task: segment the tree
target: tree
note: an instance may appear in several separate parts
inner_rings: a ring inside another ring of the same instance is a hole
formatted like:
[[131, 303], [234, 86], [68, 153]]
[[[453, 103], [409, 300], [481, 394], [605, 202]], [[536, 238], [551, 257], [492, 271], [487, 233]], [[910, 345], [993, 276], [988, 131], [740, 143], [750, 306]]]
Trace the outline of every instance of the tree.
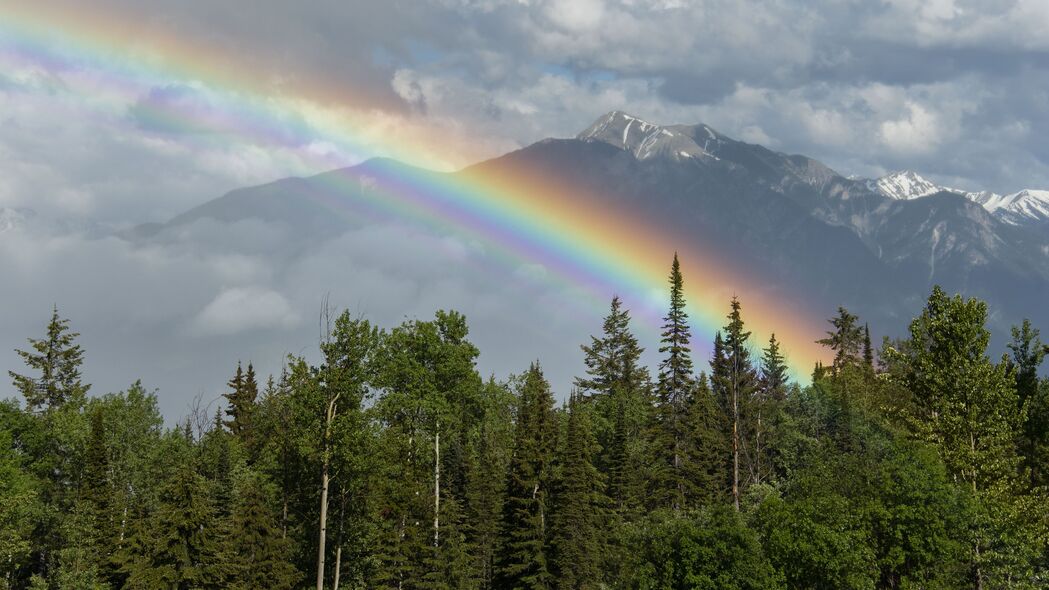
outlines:
[[[363, 404], [373, 377], [372, 358], [378, 348], [379, 332], [367, 320], [351, 317], [348, 312], [343, 312], [328, 329], [320, 348], [324, 358], [324, 365], [312, 371], [312, 380], [304, 379], [311, 397], [322, 403], [318, 409], [323, 421], [318, 427], [320, 438], [321, 479], [319, 504], [316, 588], [322, 590], [326, 572], [329, 490], [333, 465], [344, 468], [340, 484], [346, 486], [363, 470], [362, 465]], [[341, 545], [336, 550], [336, 573], [341, 569]], [[349, 458], [337, 464], [337, 458]]]
[[851, 314], [845, 307], [839, 307], [837, 316], [829, 320], [834, 329], [827, 332], [827, 338], [816, 341], [830, 348], [835, 354], [832, 369], [836, 376], [847, 367], [854, 366], [860, 363], [861, 357], [861, 348], [864, 342], [864, 330], [859, 327], [857, 315]]
[[780, 344], [773, 333], [770, 337], [768, 346], [764, 349], [761, 363], [760, 382], [763, 396], [767, 399], [776, 400], [784, 399], [789, 381], [788, 369], [785, 358], [780, 350]]
[[670, 306], [664, 321], [661, 344], [659, 351], [664, 357], [660, 364], [657, 388], [656, 431], [655, 437], [661, 469], [657, 475], [659, 488], [655, 500], [670, 508], [681, 509], [684, 503], [685, 483], [682, 471], [687, 433], [686, 415], [690, 396], [694, 385], [690, 345], [691, 333], [689, 328], [683, 289], [683, 279], [678, 258], [675, 253], [669, 278], [670, 288]]
[[705, 508], [718, 504], [725, 499], [725, 489], [726, 459], [728, 455], [727, 440], [725, 436], [725, 417], [710, 387], [707, 374], [701, 374], [690, 397], [687, 412], [687, 442], [684, 454], [685, 505], [690, 508]]
[[24, 467], [15, 446], [13, 433], [4, 428], [10, 424], [7, 418], [12, 413], [21, 411], [6, 404], [0, 404], [0, 409], [3, 413], [0, 423], [0, 573], [0, 587], [14, 587], [22, 570], [27, 566], [33, 548], [32, 535], [43, 507], [40, 499], [38, 482]]
[[185, 589], [220, 585], [222, 577], [218, 559], [220, 549], [219, 542], [224, 533], [216, 516], [216, 508], [207, 482], [186, 463], [175, 470], [160, 490], [157, 508], [150, 514], [140, 513], [134, 526], [133, 537], [118, 556], [122, 573], [126, 575], [125, 587], [134, 588], [155, 588], [160, 587]]
[[719, 332], [716, 336], [714, 350], [715, 355], [711, 362], [714, 379], [713, 388], [727, 418], [728, 436], [731, 446], [731, 469], [729, 478], [734, 506], [739, 511], [741, 495], [746, 484], [760, 482], [763, 471], [760, 443], [763, 426], [754, 397], [758, 390], [758, 376], [751, 360], [748, 342], [750, 335], [745, 329], [739, 300], [735, 296], [731, 302], [731, 310], [727, 317], [729, 321], [723, 329], [724, 337]]
[[[1022, 421], [1022, 412], [1018, 402], [1015, 385], [1006, 363], [993, 364], [986, 354], [989, 338], [985, 325], [987, 306], [982, 301], [948, 296], [938, 285], [933, 290], [921, 315], [911, 322], [908, 367], [903, 380], [914, 396], [916, 411], [913, 422], [920, 438], [937, 445], [950, 473], [961, 480], [971, 489], [984, 515], [1009, 510], [1017, 478], [1019, 463], [1014, 442]], [[977, 589], [997, 575], [989, 569], [1001, 547], [992, 547], [993, 523], [988, 517], [979, 520], [973, 544], [972, 579]]]
[[553, 396], [539, 365], [535, 362], [523, 377], [519, 392], [519, 404], [514, 437], [514, 451], [507, 482], [507, 495], [502, 518], [502, 536], [495, 574], [495, 587], [511, 590], [522, 589], [546, 589], [552, 587], [553, 581], [549, 560], [548, 504], [552, 479], [551, 470], [557, 435], [557, 427]]
[[866, 370], [872, 374], [874, 370], [874, 354], [870, 336], [869, 324], [865, 324], [864, 327], [863, 354], [863, 363]]
[[1014, 374], [1018, 403], [1022, 409], [1026, 410], [1026, 418], [1019, 446], [1024, 459], [1024, 467], [1029, 471], [1031, 484], [1035, 486], [1049, 482], [1049, 467], [1045, 450], [1049, 445], [1049, 409], [1044, 398], [1038, 372], [1049, 348], [1040, 341], [1038, 330], [1032, 327], [1029, 321], [1025, 319], [1020, 327], [1012, 326], [1012, 342], [1007, 346], [1012, 354], [1011, 363]]
[[568, 417], [566, 435], [558, 459], [560, 470], [558, 479], [551, 498], [551, 531], [552, 571], [558, 581], [558, 587], [567, 590], [595, 589], [601, 587], [601, 574], [605, 540], [608, 536], [608, 499], [604, 494], [605, 486], [602, 475], [591, 462], [596, 452], [596, 442], [590, 428], [589, 410], [577, 393], [572, 393], [568, 405]]
[[629, 587], [656, 590], [744, 590], [774, 589], [782, 587], [773, 568], [765, 557], [757, 535], [745, 525], [740, 515], [731, 509], [723, 507], [712, 507], [693, 513], [657, 513], [642, 526], [636, 528], [630, 544], [635, 548], [627, 568]]
[[224, 394], [228, 404], [225, 414], [230, 418], [222, 423], [247, 449], [251, 449], [254, 444], [253, 435], [253, 418], [256, 408], [258, 396], [258, 386], [253, 365], [249, 362], [247, 371], [243, 372], [239, 361], [235, 374], [228, 384], [230, 391]]
[[15, 387], [26, 399], [28, 410], [37, 412], [59, 407], [69, 402], [81, 403], [91, 385], [82, 383], [80, 370], [83, 360], [83, 351], [80, 345], [75, 343], [80, 333], [69, 332], [69, 320], [60, 318], [55, 305], [45, 339], [29, 339], [31, 351], [17, 349], [16, 353], [22, 358], [27, 367], [37, 372], [36, 376], [24, 375], [9, 371]]
[[257, 588], [290, 589], [300, 581], [301, 575], [288, 560], [290, 541], [284, 536], [269, 504], [269, 499], [274, 496], [271, 485], [263, 476], [246, 469], [236, 476], [233, 509], [220, 556], [224, 587], [245, 590]]
[[620, 516], [632, 518], [643, 506], [649, 461], [647, 444], [644, 438], [644, 429], [651, 417], [650, 385], [648, 372], [641, 363], [642, 348], [630, 330], [630, 315], [618, 297], [612, 297], [609, 314], [604, 318], [602, 337], [591, 337], [591, 344], [582, 346], [584, 352], [587, 376], [576, 380], [576, 387], [591, 398], [593, 428], [598, 448], [594, 466], [607, 475], [608, 488], [607, 492]]

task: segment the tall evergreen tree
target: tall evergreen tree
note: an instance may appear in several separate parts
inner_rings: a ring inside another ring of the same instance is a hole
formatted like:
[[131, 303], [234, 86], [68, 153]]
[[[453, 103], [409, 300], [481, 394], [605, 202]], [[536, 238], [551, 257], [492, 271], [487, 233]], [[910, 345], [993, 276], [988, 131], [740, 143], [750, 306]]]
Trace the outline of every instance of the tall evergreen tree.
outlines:
[[551, 498], [551, 533], [552, 571], [558, 580], [557, 587], [567, 590], [581, 590], [602, 587], [601, 575], [605, 541], [608, 537], [608, 500], [604, 493], [605, 486], [602, 475], [592, 463], [596, 450], [596, 442], [591, 431], [589, 410], [579, 396], [573, 392], [569, 400], [566, 435], [558, 457], [560, 473]]
[[694, 383], [690, 346], [691, 335], [684, 296], [683, 279], [678, 258], [675, 253], [669, 278], [670, 290], [670, 306], [664, 321], [660, 351], [665, 356], [660, 364], [657, 388], [658, 401], [655, 440], [662, 469], [657, 474], [657, 493], [654, 499], [665, 506], [677, 509], [683, 508], [686, 483], [682, 469], [687, 439], [688, 426], [686, 421], [689, 399]]
[[602, 337], [591, 337], [591, 344], [582, 346], [585, 356], [587, 376], [576, 380], [576, 386], [591, 397], [593, 409], [593, 427], [599, 450], [594, 463], [607, 476], [608, 492], [620, 514], [626, 516], [637, 513], [643, 504], [646, 475], [645, 467], [650, 463], [644, 438], [644, 429], [650, 417], [651, 409], [649, 376], [640, 359], [643, 350], [630, 330], [630, 316], [618, 297], [613, 297], [609, 314], [604, 319]]
[[246, 372], [242, 370], [242, 365], [238, 362], [235, 375], [228, 383], [230, 391], [222, 395], [227, 399], [228, 406], [224, 414], [230, 418], [222, 423], [229, 431], [249, 449], [253, 446], [253, 418], [256, 408], [259, 394], [257, 380], [253, 366], [250, 362]]
[[773, 400], [783, 400], [786, 394], [789, 378], [786, 360], [780, 350], [780, 344], [773, 332], [770, 336], [768, 346], [764, 349], [761, 363], [760, 382], [764, 397]]
[[827, 337], [816, 342], [827, 346], [836, 353], [832, 366], [833, 372], [837, 375], [847, 367], [856, 366], [861, 362], [861, 351], [864, 341], [864, 330], [858, 325], [858, 317], [843, 307], [838, 307], [838, 315], [828, 321], [832, 324], [833, 330], [827, 332]]
[[759, 444], [763, 426], [756, 411], [755, 395], [758, 391], [758, 376], [751, 359], [748, 341], [751, 333], [746, 331], [738, 298], [734, 297], [731, 302], [731, 307], [723, 338], [719, 332], [715, 340], [715, 355], [712, 361], [715, 393], [726, 416], [727, 435], [731, 451], [731, 469], [729, 475], [733, 503], [738, 511], [743, 489], [746, 485], [760, 481], [762, 470]]
[[873, 373], [874, 369], [874, 354], [870, 336], [869, 324], [865, 324], [864, 327], [863, 354], [863, 360], [865, 368], [869, 373]]
[[269, 504], [271, 484], [258, 474], [250, 471], [245, 471], [237, 475], [230, 523], [225, 533], [221, 550], [219, 554], [222, 586], [226, 588], [246, 590], [258, 588], [289, 589], [295, 587], [303, 577], [289, 561], [290, 541], [283, 535], [278, 521]]
[[552, 462], [556, 445], [557, 427], [553, 396], [538, 363], [532, 365], [524, 376], [520, 389], [513, 457], [510, 464], [506, 498], [502, 520], [502, 537], [495, 574], [495, 587], [510, 590], [548, 589], [554, 585], [549, 559], [549, 498], [552, 479]]
[[69, 331], [69, 320], [59, 317], [56, 305], [47, 328], [47, 336], [42, 339], [29, 339], [31, 350], [15, 350], [29, 368], [35, 371], [37, 375], [24, 375], [9, 371], [15, 387], [25, 397], [29, 411], [40, 411], [60, 406], [70, 401], [81, 403], [90, 386], [81, 382], [81, 367], [83, 360], [83, 351], [80, 345], [75, 343], [79, 333]]
[[725, 435], [725, 417], [710, 386], [708, 376], [702, 372], [689, 399], [687, 414], [688, 429], [684, 463], [685, 499], [685, 506], [692, 509], [714, 506], [725, 499], [725, 470], [728, 447]]

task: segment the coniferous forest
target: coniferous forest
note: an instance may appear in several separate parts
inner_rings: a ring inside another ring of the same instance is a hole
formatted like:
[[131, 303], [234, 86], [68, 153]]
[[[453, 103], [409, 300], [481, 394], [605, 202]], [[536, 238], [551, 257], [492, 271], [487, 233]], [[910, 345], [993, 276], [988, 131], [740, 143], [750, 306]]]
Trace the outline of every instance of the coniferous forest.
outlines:
[[[864, 320], [841, 307], [828, 322], [824, 344], [833, 363], [814, 367], [810, 385], [801, 386], [788, 376], [788, 357], [775, 338], [755, 343], [746, 325], [746, 296], [725, 302], [725, 319], [709, 359], [694, 357], [680, 268], [675, 257], [661, 342], [641, 343], [632, 333], [630, 312], [614, 297], [602, 327], [582, 347], [586, 357], [572, 392], [552, 392], [539, 361], [522, 360], [520, 373], [502, 381], [479, 375], [465, 317], [453, 311], [383, 329], [348, 313], [327, 315], [317, 365], [292, 355], [279, 375], [265, 376], [234, 360], [220, 411], [197, 409], [175, 428], [165, 428], [154, 391], [137, 381], [120, 393], [91, 391], [74, 323], [56, 311], [44, 331], [18, 352], [25, 364], [9, 374], [19, 397], [0, 404], [0, 588], [64, 589], [315, 588], [479, 589], [1044, 588], [1049, 584], [1049, 381], [1038, 376], [1047, 348], [1029, 322], [1015, 328], [1006, 355], [991, 357], [985, 303], [934, 289], [907, 333], [874, 345]], [[659, 347], [659, 366], [642, 365], [642, 346]]]

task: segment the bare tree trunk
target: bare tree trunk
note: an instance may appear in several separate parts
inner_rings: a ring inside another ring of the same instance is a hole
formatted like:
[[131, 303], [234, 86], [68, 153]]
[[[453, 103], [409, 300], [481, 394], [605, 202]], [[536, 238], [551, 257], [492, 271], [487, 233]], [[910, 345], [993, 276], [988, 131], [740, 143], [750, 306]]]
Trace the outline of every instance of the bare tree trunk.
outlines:
[[342, 549], [341, 544], [337, 548], [336, 552], [335, 567], [333, 586], [333, 590], [338, 590], [340, 585], [341, 563], [341, 557]]
[[738, 375], [739, 371], [738, 362], [738, 351], [733, 351], [733, 358], [732, 393], [733, 418], [732, 432], [733, 458], [732, 493], [734, 506], [737, 512], [740, 510], [739, 469], [739, 403], [738, 394], [739, 390]]
[[433, 543], [436, 548], [439, 543], [439, 521], [440, 499], [440, 425], [438, 420], [437, 428], [434, 440], [435, 450], [434, 475], [434, 526], [434, 538]]
[[316, 590], [323, 590], [326, 544], [326, 533], [328, 504], [330, 449], [330, 442], [332, 422], [336, 413], [338, 393], [329, 403], [326, 415], [322, 468], [322, 480], [319, 525], [319, 539], [316, 584]]
[[337, 538], [337, 544], [333, 585], [333, 590], [339, 590], [341, 572], [341, 556], [343, 544], [343, 535], [345, 519], [345, 515], [346, 493], [345, 489], [340, 489], [340, 496], [339, 524]]

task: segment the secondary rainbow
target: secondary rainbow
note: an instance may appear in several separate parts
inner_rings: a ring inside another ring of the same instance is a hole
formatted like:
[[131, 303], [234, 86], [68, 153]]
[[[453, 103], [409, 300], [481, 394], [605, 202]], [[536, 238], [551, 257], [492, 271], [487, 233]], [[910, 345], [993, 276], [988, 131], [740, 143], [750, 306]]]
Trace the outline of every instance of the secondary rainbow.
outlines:
[[[825, 355], [814, 341], [822, 334], [821, 322], [798, 301], [766, 295], [760, 280], [722, 264], [717, 255], [704, 248], [686, 248], [697, 241], [665, 233], [665, 228], [650, 225], [633, 211], [617, 209], [599, 195], [588, 194], [562, 181], [554, 182], [531, 170], [500, 168], [497, 173], [475, 166], [453, 174], [438, 174], [378, 158], [350, 170], [316, 177], [330, 188], [317, 201], [337, 214], [357, 214], [362, 206], [478, 239], [497, 247], [504, 263], [515, 266], [523, 261], [540, 264], [561, 281], [589, 293], [592, 300], [606, 303], [614, 292], [623, 296], [652, 328], [659, 320], [651, 304], [653, 293], [665, 293], [670, 259], [676, 250], [680, 253], [697, 353], [707, 350], [714, 331], [724, 324], [729, 296], [742, 295], [745, 317], [758, 345], [774, 331], [786, 349], [794, 377], [805, 381], [813, 363]], [[433, 163], [441, 150], [440, 140], [421, 133], [394, 143], [357, 131], [368, 126], [350, 111], [342, 111], [338, 121], [321, 132], [294, 110], [310, 102], [300, 98], [272, 98], [259, 81], [220, 65], [229, 62], [228, 56], [214, 56], [204, 48], [161, 36], [156, 42], [162, 61], [125, 59], [117, 42], [129, 24], [77, 14], [75, 19], [60, 14], [22, 10], [6, 14], [0, 25], [0, 60], [33, 64], [48, 68], [73, 67], [66, 58], [75, 54], [78, 68], [90, 64], [98, 92], [137, 103], [142, 115], [167, 127], [207, 130], [253, 142], [295, 148], [323, 140], [354, 156], [380, 153], [406, 162]], [[150, 100], [149, 87], [164, 84], [202, 84], [222, 91], [227, 101], [204, 109], [191, 102]], [[325, 154], [309, 158], [318, 171], [336, 166], [338, 159]], [[323, 88], [315, 92], [323, 97], [331, 93]]]

